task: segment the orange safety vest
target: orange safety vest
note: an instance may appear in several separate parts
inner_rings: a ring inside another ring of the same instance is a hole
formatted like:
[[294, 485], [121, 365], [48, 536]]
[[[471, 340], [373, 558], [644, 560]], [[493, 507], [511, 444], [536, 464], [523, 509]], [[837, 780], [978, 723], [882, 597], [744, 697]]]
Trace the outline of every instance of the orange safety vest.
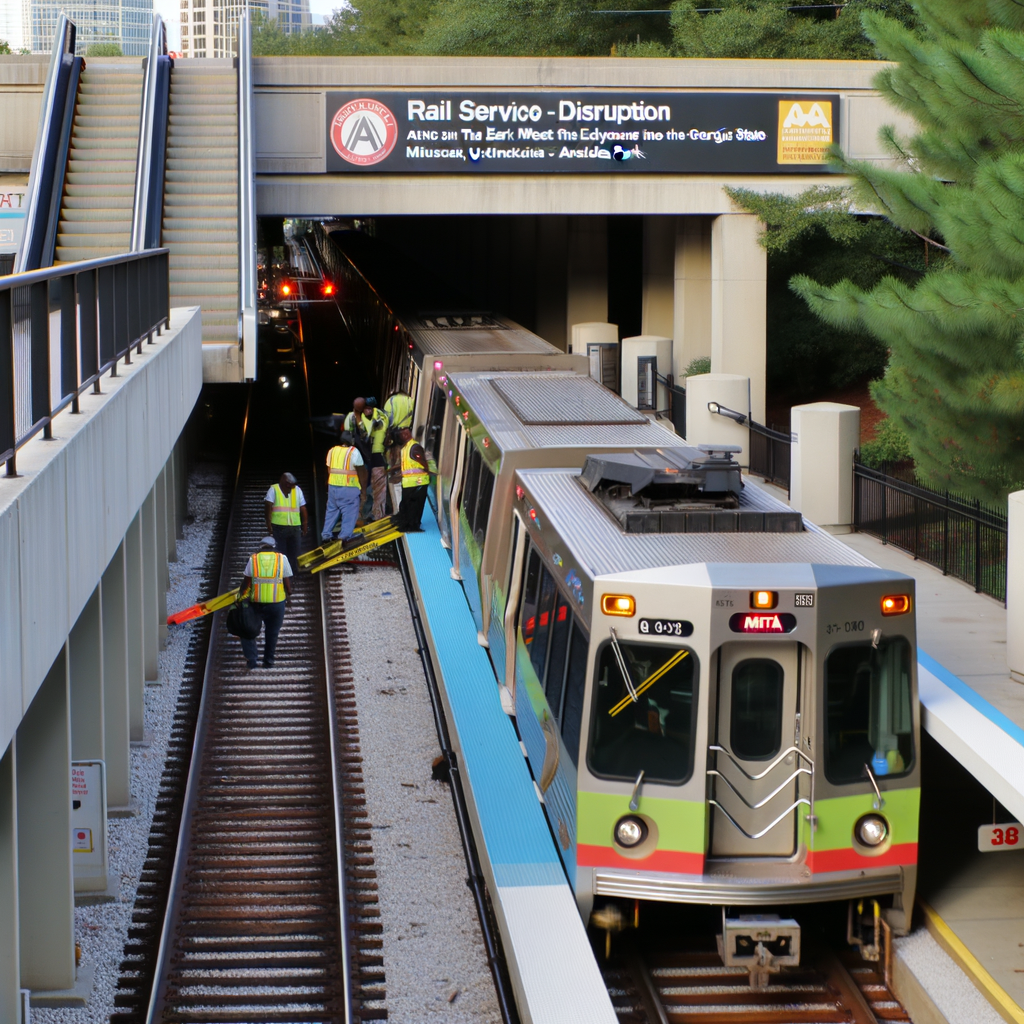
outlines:
[[275, 483], [273, 487], [274, 493], [274, 499], [271, 514], [271, 523], [277, 525], [296, 526], [300, 525], [301, 519], [298, 503], [298, 486], [293, 486], [287, 498], [279, 485]]
[[352, 487], [359, 488], [360, 484], [356, 468], [352, 465], [353, 455], [356, 451], [355, 447], [347, 446], [335, 446], [328, 454], [327, 464], [330, 470], [328, 482], [330, 486]]
[[402, 488], [410, 488], [429, 484], [429, 471], [418, 462], [411, 458], [411, 448], [418, 442], [411, 438], [408, 443], [403, 447], [401, 455], [402, 459]]
[[284, 602], [287, 597], [284, 585], [283, 564], [284, 556], [278, 552], [262, 551], [252, 555], [248, 566], [252, 580], [252, 597], [255, 602], [263, 604]]

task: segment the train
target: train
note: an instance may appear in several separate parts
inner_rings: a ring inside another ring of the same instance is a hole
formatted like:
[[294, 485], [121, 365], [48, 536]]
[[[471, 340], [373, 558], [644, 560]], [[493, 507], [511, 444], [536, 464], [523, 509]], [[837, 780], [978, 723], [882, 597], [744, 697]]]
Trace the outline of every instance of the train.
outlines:
[[899, 935], [908, 931], [916, 886], [920, 775], [914, 580], [879, 568], [744, 475], [731, 446], [694, 446], [590, 377], [586, 367], [509, 322], [476, 325], [474, 340], [452, 360], [425, 336], [422, 313], [381, 295], [380, 345], [390, 346], [391, 386], [415, 391], [421, 435], [438, 468], [431, 506], [495, 674], [496, 696], [515, 721], [566, 874], [585, 922], [608, 900], [698, 904], [723, 908], [724, 930], [749, 948], [761, 933], [781, 964], [798, 958], [799, 924], [782, 914], [798, 904], [874, 901], [884, 925]]

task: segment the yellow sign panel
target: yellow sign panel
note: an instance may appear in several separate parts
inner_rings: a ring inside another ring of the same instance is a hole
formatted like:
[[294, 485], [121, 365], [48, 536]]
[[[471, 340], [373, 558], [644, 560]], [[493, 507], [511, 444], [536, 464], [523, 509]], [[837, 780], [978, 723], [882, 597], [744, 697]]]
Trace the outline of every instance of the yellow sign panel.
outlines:
[[828, 101], [818, 101], [802, 102], [794, 100], [781, 100], [779, 104], [778, 164], [822, 164], [826, 162], [826, 151], [834, 140], [833, 133], [832, 102]]

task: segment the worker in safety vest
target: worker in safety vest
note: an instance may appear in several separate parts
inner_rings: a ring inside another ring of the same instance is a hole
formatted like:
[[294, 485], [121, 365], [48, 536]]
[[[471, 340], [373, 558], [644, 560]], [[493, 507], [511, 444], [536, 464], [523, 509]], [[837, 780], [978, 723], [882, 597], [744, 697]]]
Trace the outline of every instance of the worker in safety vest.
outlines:
[[367, 399], [359, 397], [354, 400], [352, 412], [348, 413], [343, 423], [343, 430], [348, 432], [356, 438], [365, 462], [368, 453], [370, 460], [370, 479], [372, 491], [372, 509], [363, 507], [364, 518], [381, 519], [385, 513], [386, 479], [385, 456], [385, 437], [389, 424], [385, 413], [375, 407], [371, 407]]
[[339, 538], [344, 541], [353, 536], [358, 517], [361, 496], [367, 491], [367, 478], [365, 465], [361, 455], [352, 442], [352, 435], [343, 430], [340, 444], [330, 449], [327, 456], [328, 476], [328, 497], [322, 537], [323, 542], [331, 540], [333, 529], [340, 517], [341, 522]]
[[420, 524], [427, 494], [430, 477], [427, 457], [422, 446], [413, 439], [411, 430], [407, 427], [400, 431], [401, 451], [402, 496], [396, 523], [397, 528], [405, 532], [422, 532]]
[[296, 571], [300, 545], [300, 537], [308, 534], [308, 515], [304, 495], [293, 474], [285, 472], [277, 483], [270, 488], [265, 497], [265, 513], [268, 532], [273, 535], [278, 549], [288, 558], [292, 571]]
[[384, 402], [384, 411], [387, 415], [391, 427], [397, 430], [407, 427], [412, 428], [414, 405], [414, 400], [408, 395], [401, 392], [396, 392]]
[[[240, 598], [250, 598], [253, 607], [261, 617], [265, 629], [263, 665], [268, 668], [273, 667], [278, 636], [283, 623], [287, 600], [291, 592], [291, 579], [293, 572], [288, 558], [276, 551], [276, 543], [272, 535], [262, 538], [260, 551], [250, 556], [244, 571], [245, 581], [240, 591]], [[257, 667], [257, 639], [243, 639], [241, 645], [249, 670]]]

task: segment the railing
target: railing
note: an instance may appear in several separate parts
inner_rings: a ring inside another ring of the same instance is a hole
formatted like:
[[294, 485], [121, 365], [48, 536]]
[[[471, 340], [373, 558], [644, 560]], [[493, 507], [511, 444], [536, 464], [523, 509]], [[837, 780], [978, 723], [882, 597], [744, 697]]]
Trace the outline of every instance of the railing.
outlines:
[[243, 373], [246, 378], [255, 379], [257, 346], [257, 292], [255, 178], [255, 151], [253, 121], [253, 97], [251, 21], [247, 5], [239, 17], [238, 40], [238, 74], [239, 158], [238, 162], [239, 182], [239, 272], [240, 276], [239, 337], [242, 344]]
[[658, 374], [656, 379], [667, 388], [669, 399], [669, 406], [668, 413], [676, 431], [682, 438], [686, 436], [686, 389], [676, 383], [671, 375], [665, 376]]
[[950, 575], [971, 584], [975, 590], [1005, 602], [1007, 567], [1007, 509], [983, 505], [980, 501], [949, 492], [939, 492], [923, 487], [914, 479], [912, 470], [893, 466], [874, 469], [854, 460], [854, 524], [856, 529], [878, 536], [883, 542], [899, 547]]
[[169, 63], [167, 58], [166, 31], [161, 16], [154, 13], [142, 96], [131, 235], [131, 251], [138, 252], [157, 246], [159, 239], [159, 226], [162, 208], [162, 193], [169, 79]]
[[710, 402], [707, 407], [711, 413], [721, 415], [749, 428], [749, 471], [789, 491], [791, 482], [791, 457], [793, 436], [790, 432], [767, 426], [753, 421], [749, 415], [730, 409], [715, 402]]
[[153, 250], [76, 263], [0, 278], [0, 462], [6, 462], [6, 476], [16, 476], [16, 452], [41, 430], [46, 438], [52, 437], [52, 418], [69, 405], [77, 413], [79, 396], [92, 384], [98, 393], [100, 377], [108, 370], [116, 377], [118, 360], [130, 363], [132, 347], [140, 354], [142, 343], [169, 322], [168, 249]]

